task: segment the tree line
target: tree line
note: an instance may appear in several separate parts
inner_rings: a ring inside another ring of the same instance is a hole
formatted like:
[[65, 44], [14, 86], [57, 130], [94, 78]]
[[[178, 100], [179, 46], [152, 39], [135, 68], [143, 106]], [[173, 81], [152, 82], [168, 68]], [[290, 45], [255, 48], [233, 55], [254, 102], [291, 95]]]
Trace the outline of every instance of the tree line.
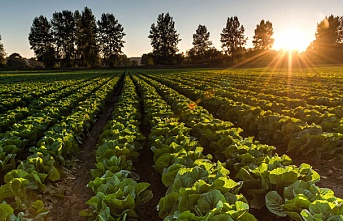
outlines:
[[[177, 54], [178, 50], [177, 45], [181, 40], [175, 28], [175, 23], [169, 13], [161, 13], [157, 19], [157, 23], [152, 23], [149, 36], [153, 50], [151, 53], [142, 55], [142, 64], [149, 65], [155, 64], [159, 65], [187, 63], [200, 64], [208, 63], [212, 64], [229, 63], [233, 63], [237, 60], [241, 60], [246, 52], [245, 46], [247, 41], [247, 39], [244, 34], [245, 30], [243, 25], [240, 24], [237, 16], [227, 18], [226, 26], [223, 28], [220, 40], [222, 44], [222, 51], [218, 51], [215, 47], [212, 46], [212, 41], [210, 41], [210, 33], [205, 25], [199, 25], [193, 37], [193, 47], [187, 51], [185, 57], [181, 54]], [[253, 43], [255, 51], [268, 50], [272, 47], [274, 40], [272, 37], [273, 33], [272, 22], [263, 20], [256, 26]]]
[[[131, 62], [122, 51], [125, 42], [123, 39], [125, 35], [124, 28], [111, 13], [102, 14], [100, 20], [97, 21], [90, 8], [86, 7], [80, 13], [78, 9], [74, 12], [66, 10], [54, 13], [50, 21], [43, 15], [34, 18], [28, 38], [31, 48], [34, 52], [38, 62], [43, 62], [45, 67], [90, 67], [103, 66], [112, 67], [118, 65], [131, 65]], [[175, 26], [175, 22], [169, 13], [158, 14], [157, 21], [151, 25], [148, 37], [153, 48], [152, 52], [142, 55], [141, 64], [148, 65], [195, 64], [233, 64], [256, 57], [260, 54], [268, 54], [274, 44], [272, 22], [263, 20], [256, 25], [252, 42], [253, 48], [245, 48], [248, 39], [245, 35], [245, 27], [241, 25], [237, 16], [228, 17], [225, 26], [220, 34], [221, 51], [212, 46], [210, 38], [210, 33], [205, 25], [200, 24], [193, 35], [192, 48], [183, 53], [179, 53], [178, 44], [181, 40]], [[323, 61], [343, 62], [343, 17], [330, 15], [326, 17], [318, 24], [315, 35], [316, 39], [310, 44], [305, 53], [307, 57], [317, 63]], [[5, 64], [5, 50], [0, 41], [0, 66]], [[20, 59], [20, 55], [16, 53], [7, 58], [7, 62], [13, 63], [15, 59]], [[274, 53], [269, 53], [269, 60], [273, 58]]]
[[82, 12], [77, 11], [73, 12], [67, 10], [53, 13], [51, 21], [42, 15], [38, 17], [34, 18], [30, 31], [28, 39], [32, 49], [36, 56], [38, 61], [42, 61], [47, 67], [53, 67], [57, 62], [60, 66], [69, 67], [93, 67], [97, 66], [101, 63], [105, 66], [109, 65], [113, 66], [115, 62], [122, 62], [125, 57], [122, 51], [125, 42], [122, 38], [125, 36], [124, 29], [112, 13], [102, 13], [100, 20], [96, 21], [91, 9], [86, 6]]
[[314, 63], [328, 62], [335, 63], [343, 63], [343, 16], [337, 16], [331, 15], [325, 17], [322, 21], [317, 24], [317, 29], [315, 35], [315, 39], [308, 47], [306, 51], [309, 59]]

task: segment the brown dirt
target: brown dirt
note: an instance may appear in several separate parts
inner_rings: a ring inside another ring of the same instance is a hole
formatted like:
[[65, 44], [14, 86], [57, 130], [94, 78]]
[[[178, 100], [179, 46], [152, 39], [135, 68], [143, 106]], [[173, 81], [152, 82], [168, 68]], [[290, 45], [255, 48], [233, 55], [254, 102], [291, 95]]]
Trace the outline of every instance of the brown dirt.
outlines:
[[[89, 181], [93, 179], [90, 173], [95, 164], [95, 156], [94, 152], [99, 135], [100, 136], [103, 127], [109, 119], [120, 91], [118, 88], [114, 97], [111, 99], [106, 108], [100, 116], [96, 123], [92, 128], [84, 143], [81, 148], [82, 150], [76, 157], [74, 161], [74, 167], [68, 169], [64, 167], [64, 176], [62, 180], [56, 184], [63, 196], [59, 197], [50, 195], [44, 197], [47, 205], [51, 212], [51, 220], [56, 221], [63, 221], [67, 220], [80, 221], [85, 221], [89, 219], [79, 216], [79, 212], [87, 208], [86, 201], [94, 195], [90, 188], [85, 187]], [[136, 169], [136, 173], [140, 176], [140, 182], [147, 182], [151, 184], [150, 188], [154, 195], [153, 199], [137, 208], [137, 212], [140, 221], [160, 221], [156, 207], [160, 198], [164, 196], [167, 188], [161, 183], [161, 176], [152, 166], [154, 163], [152, 157], [154, 155], [147, 144], [140, 152], [140, 158], [134, 165]], [[300, 159], [293, 159], [295, 165], [299, 165], [304, 162], [310, 164], [321, 176], [321, 180], [318, 184], [318, 186], [332, 189], [337, 197], [343, 198], [343, 164], [342, 159], [334, 159], [318, 160], [302, 158]], [[143, 134], [147, 135], [150, 129], [144, 126], [141, 129]]]
[[306, 156], [301, 155], [297, 156], [292, 155], [284, 151], [288, 147], [280, 147], [275, 150], [279, 155], [286, 154], [290, 156], [293, 162], [296, 166], [300, 166], [301, 163], [306, 163], [312, 166], [313, 169], [318, 172], [321, 178], [319, 182], [315, 184], [322, 188], [328, 188], [334, 191], [336, 197], [343, 198], [343, 156], [339, 153], [333, 156], [328, 155], [322, 157], [322, 159], [315, 158], [311, 158]]
[[153, 198], [148, 202], [138, 206], [137, 211], [138, 216], [140, 221], [158, 221], [163, 220], [158, 216], [158, 212], [156, 207], [158, 203], [160, 198], [164, 197], [166, 192], [167, 188], [163, 185], [161, 175], [151, 166], [154, 165], [153, 158], [153, 152], [148, 148], [150, 147], [146, 145], [143, 149], [139, 151], [140, 155], [138, 162], [134, 164], [136, 169], [136, 173], [140, 175], [140, 178], [139, 182], [147, 182], [151, 184], [150, 189], [153, 193]]
[[307, 163], [311, 165], [313, 169], [317, 171], [320, 175], [321, 176], [321, 180], [316, 185], [322, 188], [329, 188], [335, 192], [335, 196], [338, 197], [343, 198], [343, 161], [341, 158], [323, 159], [318, 160], [305, 158], [301, 158], [303, 159], [293, 159], [294, 163], [299, 166], [302, 163]]
[[89, 181], [94, 180], [90, 173], [90, 169], [95, 168], [95, 150], [98, 139], [102, 132], [102, 129], [110, 118], [114, 105], [117, 101], [122, 87], [122, 85], [119, 85], [114, 92], [112, 98], [108, 101], [105, 109], [101, 114], [89, 133], [80, 149], [81, 149], [80, 153], [75, 157], [72, 168], [63, 168], [65, 175], [60, 182], [56, 183], [59, 190], [63, 196], [57, 197], [51, 196], [47, 196], [45, 201], [50, 211], [50, 216], [52, 221], [64, 221], [68, 220], [79, 221], [84, 221], [89, 220], [85, 217], [80, 217], [79, 212], [87, 208], [86, 202], [94, 195], [91, 189], [86, 187]]
[[[146, 142], [143, 148], [139, 152], [140, 156], [137, 162], [134, 163], [135, 169], [136, 169], [136, 173], [140, 175], [140, 179], [139, 182], [147, 182], [151, 184], [149, 188], [153, 193], [153, 198], [148, 202], [138, 206], [137, 209], [137, 213], [140, 221], [159, 221], [163, 220], [158, 215], [157, 206], [160, 198], [164, 197], [167, 189], [162, 182], [162, 178], [160, 174], [152, 167], [154, 164], [153, 157], [153, 153], [150, 149], [150, 143]], [[143, 122], [140, 126], [141, 133], [145, 136], [147, 141], [151, 129], [150, 125], [147, 125]], [[144, 107], [142, 103], [140, 109], [142, 113], [143, 113]], [[142, 114], [141, 121], [142, 123], [146, 115]]]
[[[142, 114], [141, 119], [140, 129], [141, 133], [145, 136], [147, 142], [146, 142], [144, 146], [139, 152], [140, 156], [137, 162], [133, 163], [136, 170], [136, 173], [140, 175], [140, 179], [139, 182], [147, 182], [151, 184], [149, 188], [153, 193], [153, 198], [148, 202], [138, 206], [136, 210], [138, 215], [139, 221], [159, 221], [163, 220], [158, 215], [157, 206], [160, 199], [165, 196], [167, 189], [162, 182], [162, 178], [160, 174], [153, 168], [154, 163], [153, 158], [153, 153], [150, 148], [150, 144], [148, 140], [148, 137], [151, 131], [151, 126], [144, 121], [145, 116], [144, 111], [144, 106], [142, 102], [140, 104], [140, 109]], [[137, 91], [138, 95], [141, 96]]]
[[[74, 166], [70, 168], [63, 168], [64, 176], [61, 181], [55, 184], [60, 192], [59, 196], [53, 196], [49, 195], [45, 196], [45, 202], [50, 211], [50, 216], [52, 221], [63, 221], [67, 220], [80, 221], [84, 221], [89, 220], [85, 217], [80, 217], [79, 212], [89, 207], [85, 204], [94, 194], [91, 189], [86, 187], [89, 181], [93, 179], [89, 171], [95, 166], [95, 156], [94, 152], [98, 139], [102, 132], [102, 129], [110, 117], [115, 103], [122, 87], [119, 87], [112, 98], [107, 105], [106, 109], [102, 113], [85, 140], [81, 148], [82, 150], [75, 158], [73, 162]], [[153, 198], [148, 202], [137, 207], [137, 213], [140, 221], [160, 221], [156, 207], [160, 199], [165, 195], [166, 189], [161, 180], [161, 176], [153, 167], [153, 153], [150, 149], [149, 145], [147, 144], [139, 151], [140, 156], [137, 162], [134, 162], [135, 172], [140, 176], [140, 180], [137, 182], [147, 182], [151, 184], [150, 189], [153, 193]], [[147, 137], [151, 128], [142, 125], [141, 127], [142, 133]]]

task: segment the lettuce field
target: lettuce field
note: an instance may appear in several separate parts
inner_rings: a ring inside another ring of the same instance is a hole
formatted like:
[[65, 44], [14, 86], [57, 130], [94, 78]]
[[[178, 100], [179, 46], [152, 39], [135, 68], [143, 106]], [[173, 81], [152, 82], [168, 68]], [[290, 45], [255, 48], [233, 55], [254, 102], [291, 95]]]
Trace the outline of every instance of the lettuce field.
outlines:
[[32, 71], [0, 72], [0, 220], [34, 220], [102, 220], [111, 221], [138, 220], [142, 221], [155, 220], [264, 221], [282, 220], [311, 221], [343, 221], [343, 67], [321, 67], [320, 68], [288, 71], [257, 69], [190, 69], [150, 70], [146, 69], [63, 71]]

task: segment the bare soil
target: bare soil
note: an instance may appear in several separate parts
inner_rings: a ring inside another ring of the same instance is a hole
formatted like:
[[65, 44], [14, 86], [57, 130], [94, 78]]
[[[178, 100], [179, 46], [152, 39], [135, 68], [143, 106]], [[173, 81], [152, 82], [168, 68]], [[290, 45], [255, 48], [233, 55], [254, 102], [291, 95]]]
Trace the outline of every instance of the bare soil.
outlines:
[[[44, 201], [50, 211], [50, 216], [52, 221], [64, 221], [68, 220], [77, 221], [87, 221], [89, 218], [79, 216], [80, 211], [87, 209], [88, 207], [86, 203], [94, 194], [91, 189], [86, 187], [89, 181], [93, 179], [90, 173], [91, 169], [95, 168], [95, 151], [99, 136], [100, 136], [105, 125], [110, 118], [115, 103], [116, 103], [121, 90], [121, 85], [120, 85], [107, 105], [105, 109], [101, 114], [86, 138], [79, 154], [74, 158], [72, 167], [64, 168], [63, 169], [64, 174], [61, 180], [55, 184], [59, 192], [60, 193], [55, 196], [48, 195], [44, 196]], [[152, 166], [154, 165], [153, 158], [153, 154], [148, 143], [139, 151], [140, 156], [136, 163], [134, 161], [135, 172], [140, 176], [140, 180], [137, 182], [147, 182], [151, 184], [150, 189], [153, 193], [153, 198], [148, 202], [138, 206], [136, 210], [140, 221], [158, 221], [163, 220], [158, 216], [157, 205], [160, 199], [165, 195], [166, 189], [161, 180], [161, 176]], [[141, 129], [142, 133], [147, 137], [151, 128], [142, 124]]]
[[329, 188], [335, 192], [335, 196], [338, 197], [343, 198], [343, 162], [342, 158], [338, 157], [325, 159], [321, 159], [319, 160], [304, 157], [300, 158], [294, 158], [292, 162], [299, 166], [302, 163], [307, 163], [311, 165], [313, 169], [317, 171], [320, 175], [321, 176], [321, 180], [316, 185], [322, 188]]
[[52, 221], [64, 221], [68, 220], [79, 221], [84, 221], [88, 220], [87, 217], [83, 217], [79, 216], [80, 211], [88, 208], [86, 203], [94, 194], [90, 188], [86, 187], [89, 181], [94, 180], [90, 173], [91, 169], [95, 168], [95, 152], [98, 139], [102, 132], [103, 128], [109, 119], [114, 108], [114, 105], [117, 101], [122, 87], [122, 83], [118, 86], [117, 86], [111, 99], [107, 102], [106, 107], [99, 117], [95, 124], [91, 129], [84, 142], [78, 155], [74, 159], [73, 166], [70, 168], [64, 168], [64, 176], [60, 182], [56, 183], [61, 195], [57, 196], [46, 196], [45, 203], [47, 204], [50, 211], [50, 216]]
[[[102, 129], [110, 117], [115, 103], [122, 87], [118, 87], [114, 95], [107, 105], [85, 140], [80, 152], [74, 159], [74, 166], [69, 168], [64, 168], [64, 175], [61, 181], [56, 184], [61, 194], [57, 196], [46, 195], [44, 198], [45, 203], [51, 212], [51, 220], [56, 221], [63, 221], [67, 220], [80, 221], [85, 221], [89, 219], [79, 216], [79, 212], [87, 208], [86, 202], [94, 195], [90, 188], [86, 187], [89, 181], [93, 179], [90, 173], [95, 164], [95, 150], [98, 138], [102, 132]], [[156, 207], [160, 198], [165, 196], [166, 188], [161, 181], [161, 176], [153, 167], [153, 154], [147, 143], [140, 152], [140, 158], [134, 163], [135, 171], [140, 177], [139, 182], [147, 182], [151, 184], [150, 188], [153, 192], [154, 198], [146, 203], [138, 206], [137, 213], [140, 221], [160, 221]], [[337, 197], [343, 198], [343, 160], [338, 158], [316, 160], [309, 158], [303, 157], [301, 158], [293, 158], [294, 164], [299, 166], [302, 163], [309, 163], [321, 176], [321, 180], [317, 185], [320, 187], [332, 189]], [[145, 125], [141, 125], [141, 132], [147, 137], [151, 129]]]
[[149, 146], [145, 146], [140, 152], [140, 157], [138, 162], [134, 164], [136, 169], [136, 173], [140, 175], [140, 179], [139, 182], [147, 182], [151, 184], [150, 189], [153, 193], [153, 198], [148, 202], [138, 206], [137, 211], [138, 216], [140, 221], [158, 221], [162, 220], [158, 215], [157, 206], [160, 198], [164, 197], [166, 192], [167, 188], [163, 185], [161, 175], [151, 166], [154, 165], [153, 158], [153, 152], [149, 148]]
[[145, 118], [144, 109], [142, 102], [140, 104], [140, 109], [142, 114], [141, 121], [140, 129], [141, 133], [145, 136], [147, 142], [146, 142], [144, 146], [139, 152], [140, 156], [138, 160], [134, 165], [136, 169], [136, 173], [140, 175], [140, 182], [146, 182], [150, 183], [150, 189], [153, 193], [153, 198], [148, 202], [138, 206], [137, 209], [137, 213], [140, 221], [159, 221], [163, 220], [158, 216], [157, 206], [160, 199], [165, 196], [167, 189], [162, 182], [162, 178], [160, 174], [153, 168], [154, 163], [153, 158], [153, 153], [150, 148], [150, 144], [147, 140], [151, 130], [151, 126], [146, 124], [143, 120]]

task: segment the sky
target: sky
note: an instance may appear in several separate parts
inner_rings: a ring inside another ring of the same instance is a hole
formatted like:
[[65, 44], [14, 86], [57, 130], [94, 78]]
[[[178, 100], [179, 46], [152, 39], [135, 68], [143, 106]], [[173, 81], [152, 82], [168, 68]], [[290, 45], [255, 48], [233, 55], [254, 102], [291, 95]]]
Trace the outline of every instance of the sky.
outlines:
[[245, 35], [248, 39], [246, 47], [252, 47], [252, 43], [255, 27], [262, 19], [271, 21], [273, 25], [275, 43], [273, 48], [279, 50], [287, 41], [291, 43], [299, 40], [300, 50], [304, 50], [314, 38], [317, 25], [324, 17], [330, 15], [343, 16], [343, 0], [337, 0], [326, 1], [322, 0], [212, 0], [95, 0], [60, 0], [56, 1], [48, 0], [0, 0], [0, 34], [2, 38], [1, 42], [4, 46], [7, 56], [15, 52], [24, 57], [30, 58], [34, 56], [28, 41], [28, 35], [34, 18], [43, 15], [50, 20], [54, 12], [59, 12], [63, 10], [82, 11], [86, 5], [91, 9], [97, 20], [101, 17], [101, 13], [112, 13], [123, 27], [125, 32], [123, 52], [129, 57], [139, 57], [144, 53], [150, 53], [152, 49], [148, 36], [151, 25], [156, 22], [159, 14], [169, 12], [175, 22], [175, 27], [180, 36], [181, 41], [178, 46], [180, 52], [185, 52], [192, 47], [193, 36], [199, 24], [206, 26], [210, 33], [210, 39], [217, 49], [221, 50], [220, 35], [228, 17], [237, 16], [241, 24], [245, 29]]

